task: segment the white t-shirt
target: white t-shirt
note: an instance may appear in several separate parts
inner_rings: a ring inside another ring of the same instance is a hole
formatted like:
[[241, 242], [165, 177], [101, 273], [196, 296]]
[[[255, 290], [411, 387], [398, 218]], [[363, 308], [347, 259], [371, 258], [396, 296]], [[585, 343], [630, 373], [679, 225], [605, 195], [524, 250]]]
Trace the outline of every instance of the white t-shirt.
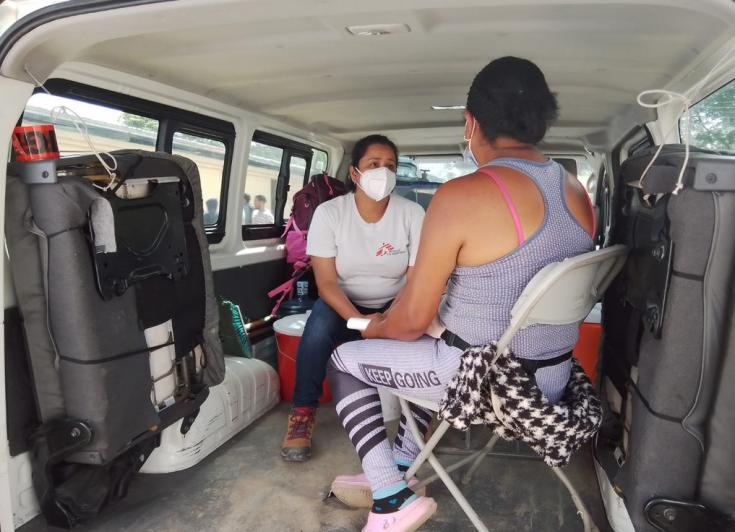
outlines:
[[424, 214], [422, 207], [416, 203], [397, 195], [391, 195], [385, 214], [378, 223], [367, 223], [359, 214], [355, 201], [355, 195], [350, 193], [330, 200], [317, 207], [310, 225], [307, 240], [307, 255], [326, 258], [335, 257], [339, 285], [353, 303], [368, 308], [380, 308], [396, 296], [405, 283], [406, 268], [415, 264]]

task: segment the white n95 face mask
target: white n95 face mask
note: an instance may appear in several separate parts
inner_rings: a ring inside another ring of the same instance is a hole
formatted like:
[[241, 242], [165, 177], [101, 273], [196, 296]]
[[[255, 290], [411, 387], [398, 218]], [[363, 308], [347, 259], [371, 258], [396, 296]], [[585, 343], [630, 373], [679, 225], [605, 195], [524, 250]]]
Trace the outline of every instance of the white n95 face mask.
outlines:
[[463, 148], [463, 159], [466, 164], [474, 168], [478, 168], [479, 165], [475, 157], [468, 144]]
[[396, 173], [385, 167], [380, 167], [367, 170], [362, 172], [358, 169], [361, 176], [358, 185], [365, 193], [369, 197], [375, 201], [380, 201], [390, 195], [396, 184]]

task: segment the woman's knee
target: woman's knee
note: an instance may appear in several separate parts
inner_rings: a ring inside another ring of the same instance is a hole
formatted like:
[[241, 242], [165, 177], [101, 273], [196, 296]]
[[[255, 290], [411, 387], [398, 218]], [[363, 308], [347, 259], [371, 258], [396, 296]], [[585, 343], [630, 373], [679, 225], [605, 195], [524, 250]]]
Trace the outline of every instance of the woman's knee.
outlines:
[[335, 372], [340, 372], [340, 370], [336, 365], [332, 356], [331, 355], [327, 363], [326, 369], [327, 377], [331, 378], [332, 374], [337, 373]]

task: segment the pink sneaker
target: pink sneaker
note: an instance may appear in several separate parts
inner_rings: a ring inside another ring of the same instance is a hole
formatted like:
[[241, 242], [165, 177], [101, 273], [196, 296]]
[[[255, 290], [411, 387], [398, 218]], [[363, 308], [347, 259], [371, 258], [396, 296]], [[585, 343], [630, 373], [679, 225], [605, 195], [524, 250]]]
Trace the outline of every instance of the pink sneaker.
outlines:
[[396, 512], [385, 514], [378, 514], [370, 512], [368, 516], [368, 520], [361, 532], [411, 532], [415, 531], [429, 519], [435, 512], [437, 508], [437, 504], [433, 498], [423, 497], [419, 497], [407, 506]]
[[[370, 486], [364, 473], [356, 475], [345, 475], [336, 477], [331, 486], [331, 491], [337, 499], [348, 506], [356, 508], [370, 508], [373, 503], [372, 492]], [[411, 488], [420, 481], [414, 477], [408, 483], [408, 487]], [[420, 496], [424, 496], [426, 491], [424, 486], [415, 493]]]

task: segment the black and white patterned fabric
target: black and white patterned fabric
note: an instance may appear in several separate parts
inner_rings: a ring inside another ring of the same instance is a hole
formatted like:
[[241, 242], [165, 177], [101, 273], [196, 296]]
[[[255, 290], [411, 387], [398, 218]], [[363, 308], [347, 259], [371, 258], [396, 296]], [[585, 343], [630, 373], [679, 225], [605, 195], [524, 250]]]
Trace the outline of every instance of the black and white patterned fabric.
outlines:
[[600, 427], [602, 416], [601, 406], [589, 379], [577, 361], [572, 359], [571, 375], [563, 396], [557, 403], [551, 404], [538, 388], [533, 377], [521, 365], [517, 358], [507, 349], [493, 361], [497, 353], [494, 345], [473, 347], [463, 353], [458, 373], [449, 384], [440, 405], [439, 417], [457, 429], [466, 431], [472, 424], [485, 424], [501, 437], [507, 440], [519, 440], [526, 443], [551, 467], [567, 466], [573, 453], [594, 435]]

